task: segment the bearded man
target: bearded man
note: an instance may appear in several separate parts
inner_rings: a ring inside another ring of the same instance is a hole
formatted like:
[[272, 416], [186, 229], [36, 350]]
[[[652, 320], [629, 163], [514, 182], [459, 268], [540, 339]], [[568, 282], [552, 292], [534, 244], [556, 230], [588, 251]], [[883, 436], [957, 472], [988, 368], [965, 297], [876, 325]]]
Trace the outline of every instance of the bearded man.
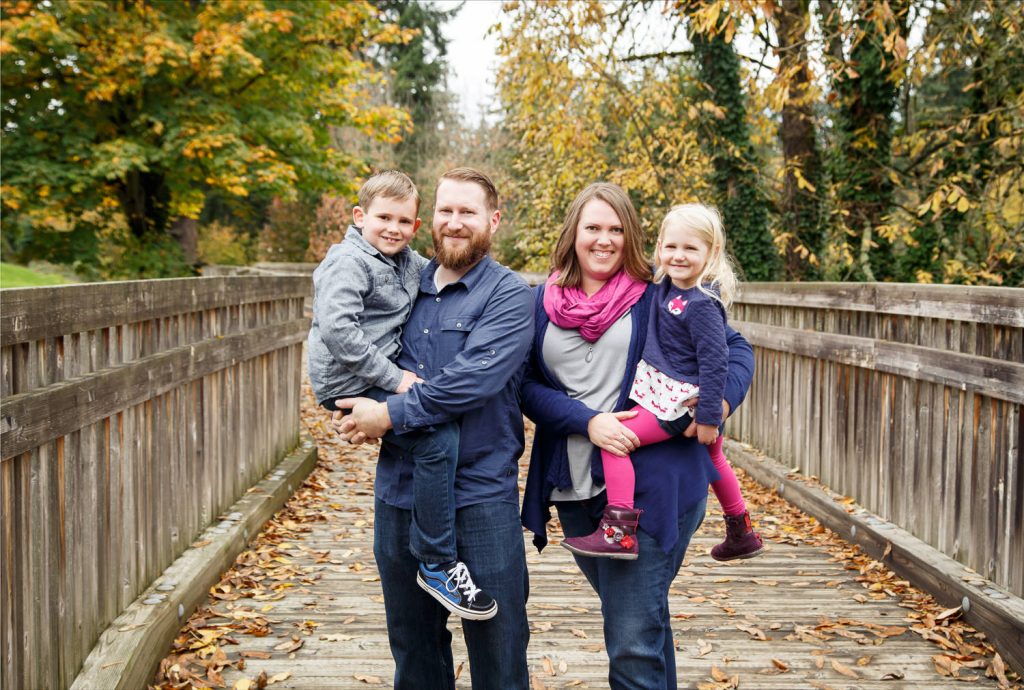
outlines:
[[528, 689], [526, 650], [529, 636], [525, 605], [529, 586], [518, 504], [518, 460], [524, 448], [524, 433], [518, 393], [533, 335], [533, 296], [523, 280], [488, 256], [492, 238], [501, 220], [497, 191], [487, 175], [470, 168], [456, 168], [442, 175], [437, 186], [432, 231], [436, 257], [422, 270], [418, 297], [403, 331], [398, 367], [418, 374], [424, 381], [382, 403], [363, 398], [339, 400], [337, 406], [352, 412], [336, 420], [342, 437], [354, 443], [382, 438], [375, 483], [374, 553], [381, 580], [391, 649], [396, 666], [395, 689], [451, 690], [455, 679], [447, 610], [414, 582], [418, 563], [408, 549], [413, 500], [413, 459], [404, 455], [392, 436], [453, 420], [460, 421], [459, 457], [455, 476], [455, 526], [457, 553], [477, 582], [497, 602], [497, 614], [489, 620], [462, 620], [474, 690]]

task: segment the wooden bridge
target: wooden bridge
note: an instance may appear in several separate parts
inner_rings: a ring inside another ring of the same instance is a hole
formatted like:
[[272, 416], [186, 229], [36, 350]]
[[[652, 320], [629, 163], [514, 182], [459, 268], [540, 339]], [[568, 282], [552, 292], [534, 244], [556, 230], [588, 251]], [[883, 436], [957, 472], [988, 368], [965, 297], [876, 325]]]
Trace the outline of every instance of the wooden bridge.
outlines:
[[[337, 444], [301, 383], [308, 277], [205, 278], [2, 291], [2, 464], [0, 470], [0, 688], [258, 687], [331, 688], [389, 687], [392, 670], [372, 552], [372, 451]], [[1024, 290], [873, 284], [749, 284], [733, 312], [733, 324], [755, 344], [758, 370], [748, 401], [728, 426], [730, 459], [747, 473], [745, 492], [771, 550], [753, 561], [720, 565], [706, 555], [722, 533], [714, 501], [671, 593], [681, 688], [1009, 688], [1024, 668], [1024, 485], [1020, 463], [1024, 390]], [[530, 546], [531, 679], [535, 687], [608, 687], [598, 602], [564, 550], [555, 546], [538, 555]], [[469, 687], [470, 669], [454, 623], [458, 687]]]

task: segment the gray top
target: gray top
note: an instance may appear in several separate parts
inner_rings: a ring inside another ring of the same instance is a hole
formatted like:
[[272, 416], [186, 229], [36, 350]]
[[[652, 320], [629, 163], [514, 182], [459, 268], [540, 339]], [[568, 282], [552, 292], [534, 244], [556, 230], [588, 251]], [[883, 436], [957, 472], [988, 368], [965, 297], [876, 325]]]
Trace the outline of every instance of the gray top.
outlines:
[[366, 241], [357, 227], [350, 226], [343, 241], [331, 247], [323, 260], [313, 273], [314, 291], [312, 323], [308, 339], [308, 366], [311, 383], [318, 403], [328, 399], [351, 396], [375, 386], [393, 392], [402, 379], [401, 369], [393, 363], [400, 350], [401, 330], [410, 313], [419, 288], [420, 272], [428, 260], [406, 247], [393, 258], [386, 257]]
[[[576, 329], [562, 329], [551, 322], [547, 327], [543, 344], [543, 359], [551, 373], [566, 390], [569, 397], [582, 402], [592, 409], [606, 411], [613, 409], [620, 392], [625, 374], [627, 357], [632, 331], [630, 311], [626, 311], [594, 344], [584, 340]], [[568, 435], [567, 450], [572, 488], [564, 490], [554, 489], [550, 497], [551, 501], [587, 499], [600, 493], [605, 487], [594, 483], [591, 474], [591, 457], [594, 447], [585, 435]]]

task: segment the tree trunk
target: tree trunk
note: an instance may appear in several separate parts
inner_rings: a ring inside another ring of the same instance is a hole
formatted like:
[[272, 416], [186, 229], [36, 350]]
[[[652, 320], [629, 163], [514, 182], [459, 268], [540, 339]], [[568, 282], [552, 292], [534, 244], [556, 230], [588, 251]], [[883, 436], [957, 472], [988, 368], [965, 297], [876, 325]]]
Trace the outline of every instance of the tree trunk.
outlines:
[[[824, 192], [820, 159], [812, 110], [811, 78], [806, 47], [806, 33], [810, 25], [809, 0], [782, 0], [774, 15], [780, 44], [778, 76], [788, 87], [788, 96], [783, 105], [779, 132], [786, 169], [779, 209], [784, 231], [793, 233], [785, 247], [785, 266], [787, 279], [817, 279], [820, 275], [820, 260], [824, 244], [824, 222], [821, 196]], [[805, 183], [801, 186], [798, 172]]]
[[832, 85], [838, 101], [831, 165], [837, 203], [846, 214], [847, 229], [854, 235], [854, 243], [864, 251], [870, 263], [870, 271], [858, 271], [859, 279], [883, 279], [891, 277], [895, 264], [891, 245], [883, 246], [885, 240], [876, 232], [865, 241], [865, 228], [876, 229], [892, 206], [893, 184], [889, 176], [892, 159], [893, 117], [899, 93], [898, 83], [890, 77], [901, 63], [885, 46], [885, 34], [894, 30], [906, 37], [907, 0], [895, 0], [891, 4], [892, 18], [877, 22], [874, 15], [882, 6], [861, 0], [852, 7], [851, 26], [854, 30], [848, 63], [842, 60], [842, 18], [831, 1], [823, 0], [820, 4], [832, 71]]
[[713, 160], [712, 184], [716, 190], [716, 201], [722, 214], [728, 238], [728, 247], [742, 269], [744, 278], [751, 280], [773, 280], [779, 277], [780, 261], [768, 225], [769, 203], [759, 183], [759, 164], [751, 141], [740, 74], [739, 60], [732, 45], [726, 41], [721, 31], [714, 30], [706, 34], [692, 32], [691, 39], [700, 70], [701, 81], [706, 85], [705, 97], [716, 105], [724, 115], [722, 119], [708, 118], [706, 135], [703, 139], [703, 146]]
[[172, 237], [176, 239], [182, 249], [186, 263], [192, 266], [196, 265], [198, 261], [198, 220], [196, 219], [179, 216], [172, 223], [169, 231]]

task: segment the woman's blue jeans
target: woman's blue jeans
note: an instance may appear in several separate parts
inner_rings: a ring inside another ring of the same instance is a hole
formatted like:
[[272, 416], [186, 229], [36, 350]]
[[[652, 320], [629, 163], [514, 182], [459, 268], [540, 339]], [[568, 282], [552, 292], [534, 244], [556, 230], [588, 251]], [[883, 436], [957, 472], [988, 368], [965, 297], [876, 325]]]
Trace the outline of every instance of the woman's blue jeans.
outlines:
[[[509, 503], [482, 503], [456, 509], [455, 529], [459, 559], [467, 564], [476, 585], [497, 600], [498, 612], [494, 618], [484, 621], [461, 621], [468, 651], [473, 690], [528, 690], [529, 681], [526, 652], [529, 636], [525, 604], [529, 592], [522, 528], [517, 504]], [[450, 613], [415, 583], [418, 562], [409, 550], [411, 511], [397, 508], [375, 500], [374, 553], [382, 584], [390, 645], [396, 668], [394, 682], [395, 690], [453, 690], [455, 685], [450, 633], [446, 626]]]
[[[577, 564], [601, 599], [605, 644], [609, 658], [609, 685], [614, 690], [675, 690], [677, 686], [673, 639], [668, 601], [668, 590], [680, 568], [691, 537], [703, 520], [706, 509], [706, 498], [679, 519], [679, 540], [667, 554], [646, 532], [638, 529], [639, 559], [632, 561], [575, 556]], [[591, 534], [596, 529], [606, 504], [606, 494], [583, 501], [556, 502], [556, 507], [566, 537]]]

